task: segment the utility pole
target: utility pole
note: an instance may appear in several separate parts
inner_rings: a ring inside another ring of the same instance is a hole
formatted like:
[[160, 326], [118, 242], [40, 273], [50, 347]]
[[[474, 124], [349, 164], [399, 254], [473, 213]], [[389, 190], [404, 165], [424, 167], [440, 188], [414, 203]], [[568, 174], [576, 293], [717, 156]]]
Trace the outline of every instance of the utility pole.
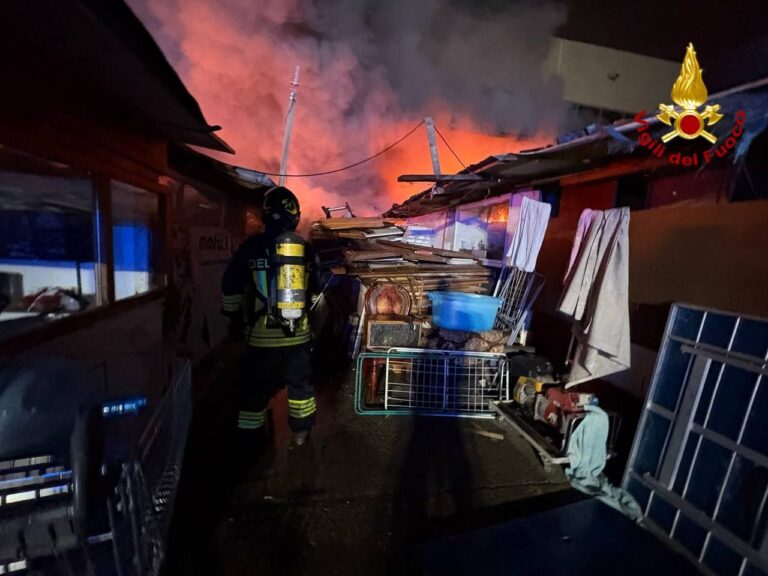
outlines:
[[434, 122], [431, 117], [427, 116], [424, 119], [427, 135], [432, 165], [435, 178], [435, 183], [432, 189], [432, 194], [439, 194], [443, 192], [442, 188], [439, 184], [441, 174], [439, 162], [438, 151], [436, 142]]
[[293, 120], [295, 105], [297, 97], [297, 90], [299, 85], [300, 65], [295, 67], [294, 77], [291, 85], [291, 89], [289, 97], [289, 107], [286, 115], [284, 137], [281, 160], [279, 182], [279, 186], [284, 186], [286, 181], [287, 163]]

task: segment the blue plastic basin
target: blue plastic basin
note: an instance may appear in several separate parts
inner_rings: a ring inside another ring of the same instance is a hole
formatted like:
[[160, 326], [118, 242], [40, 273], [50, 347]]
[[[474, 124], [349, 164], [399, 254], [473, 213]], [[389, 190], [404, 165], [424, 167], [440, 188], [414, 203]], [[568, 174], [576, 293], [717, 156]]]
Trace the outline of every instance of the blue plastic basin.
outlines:
[[429, 292], [428, 295], [432, 303], [432, 313], [433, 323], [440, 328], [452, 330], [479, 332], [493, 329], [496, 315], [502, 303], [501, 299], [483, 295], [469, 294], [458, 292]]

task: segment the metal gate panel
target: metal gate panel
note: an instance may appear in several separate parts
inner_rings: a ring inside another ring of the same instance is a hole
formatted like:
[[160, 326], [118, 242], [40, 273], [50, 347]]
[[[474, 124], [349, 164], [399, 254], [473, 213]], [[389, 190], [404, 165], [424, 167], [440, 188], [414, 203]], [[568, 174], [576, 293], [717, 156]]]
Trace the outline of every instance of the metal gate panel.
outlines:
[[[506, 355], [502, 354], [474, 352], [399, 348], [393, 348], [386, 352], [365, 352], [358, 356], [355, 396], [355, 408], [358, 413], [366, 415], [407, 414], [484, 418], [494, 418], [490, 401], [509, 400], [509, 379]], [[364, 389], [368, 384], [367, 379], [371, 377], [369, 368], [378, 365], [382, 373], [380, 406], [366, 404]]]
[[672, 307], [624, 479], [624, 485], [642, 506], [649, 526], [683, 552], [706, 574], [768, 575], [768, 509], [768, 382], [768, 320], [691, 306], [677, 304]]

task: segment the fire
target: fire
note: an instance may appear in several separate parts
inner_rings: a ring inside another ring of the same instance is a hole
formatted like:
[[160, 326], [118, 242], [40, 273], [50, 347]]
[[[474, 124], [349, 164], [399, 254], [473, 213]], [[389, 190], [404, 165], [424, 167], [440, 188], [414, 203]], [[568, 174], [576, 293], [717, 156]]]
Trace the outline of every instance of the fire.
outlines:
[[[236, 156], [217, 154], [219, 160], [264, 172], [278, 172], [289, 92], [295, 64], [302, 67], [288, 162], [288, 173], [316, 173], [348, 165], [377, 153], [404, 135], [426, 115], [432, 116], [438, 129], [465, 163], [477, 162], [490, 155], [517, 151], [549, 143], [561, 111], [559, 85], [541, 84], [537, 67], [549, 51], [549, 34], [563, 21], [563, 11], [550, 7], [510, 11], [489, 19], [477, 11], [436, 4], [415, 11], [406, 0], [374, 4], [360, 3], [361, 11], [327, 12], [347, 5], [303, 0], [266, 0], [257, 7], [242, 0], [129, 0], [211, 122], [224, 127], [218, 134], [237, 151]], [[427, 186], [396, 183], [398, 174], [433, 172], [423, 127], [388, 153], [358, 167], [328, 176], [288, 179], [286, 185], [296, 192], [302, 204], [302, 220], [322, 218], [321, 206], [341, 206], [347, 200], [357, 215], [377, 215]], [[441, 171], [448, 175], [464, 167], [439, 140]], [[362, 7], [393, 19], [398, 24], [370, 30]], [[452, 35], [427, 36], [429, 30], [453, 25], [461, 42], [446, 43]], [[517, 126], [536, 137], [494, 136], [500, 125], [508, 131]], [[487, 52], [493, 48], [504, 66], [487, 65]], [[541, 121], [552, 121], [553, 127], [541, 134]]]
[[507, 203], [502, 203], [500, 204], [496, 204], [489, 207], [489, 213], [487, 219], [488, 224], [508, 223], [509, 207]]
[[[484, 133], [478, 128], [474, 128], [472, 119], [468, 117], [452, 125], [449, 118], [439, 114], [433, 114], [437, 128], [459, 157], [461, 162], [456, 158], [442, 141], [438, 138], [438, 148], [441, 173], [450, 174], [457, 172], [492, 155], [523, 150], [543, 146], [551, 142], [551, 137], [543, 134], [535, 137], [523, 138], [512, 136], [501, 136]], [[397, 183], [397, 177], [402, 174], [432, 174], [433, 170], [425, 130], [421, 130], [402, 143], [398, 149], [376, 161], [371, 167], [383, 183], [382, 193], [386, 193], [389, 204], [398, 203], [428, 187], [430, 184], [410, 183]], [[404, 133], [413, 125], [402, 121], [394, 123], [390, 131]]]
[[673, 86], [671, 96], [673, 101], [684, 109], [693, 110], [702, 105], [707, 99], [708, 93], [702, 77], [702, 71], [699, 65], [694, 48], [692, 43], [689, 42], [679, 76]]

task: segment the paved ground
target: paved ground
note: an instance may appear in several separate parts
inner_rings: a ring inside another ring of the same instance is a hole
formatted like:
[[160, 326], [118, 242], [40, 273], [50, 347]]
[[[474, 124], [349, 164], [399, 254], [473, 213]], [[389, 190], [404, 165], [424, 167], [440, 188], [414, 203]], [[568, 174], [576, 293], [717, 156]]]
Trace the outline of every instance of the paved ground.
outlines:
[[[284, 392], [273, 401], [276, 441], [260, 454], [237, 448], [228, 426], [235, 411], [225, 363], [211, 369], [209, 383], [200, 378], [194, 421], [179, 496], [169, 567], [170, 575], [215, 574], [223, 576], [286, 574], [387, 574], [419, 573], [417, 557], [422, 543], [436, 535], [461, 531], [494, 517], [495, 521], [546, 506], [570, 494], [560, 468], [546, 473], [524, 440], [492, 422], [443, 418], [379, 417], [355, 415], [352, 405], [354, 375], [330, 377], [318, 388], [319, 422], [309, 445], [290, 449]], [[498, 441], [477, 433], [479, 429], [504, 434]], [[253, 463], [238, 472], [236, 464], [249, 457]]]

